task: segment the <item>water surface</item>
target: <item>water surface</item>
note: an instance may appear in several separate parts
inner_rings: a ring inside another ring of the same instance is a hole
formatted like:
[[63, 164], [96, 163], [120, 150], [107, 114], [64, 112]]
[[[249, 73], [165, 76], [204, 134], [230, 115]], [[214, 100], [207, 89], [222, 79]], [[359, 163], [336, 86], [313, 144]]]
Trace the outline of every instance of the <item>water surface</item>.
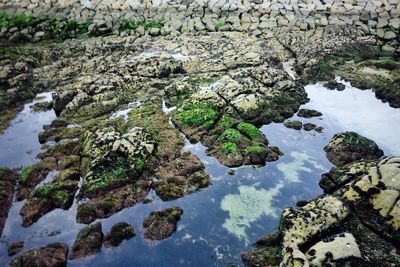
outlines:
[[[400, 120], [400, 111], [392, 108], [376, 99], [372, 91], [361, 91], [348, 85], [343, 92], [327, 90], [320, 85], [310, 85], [305, 88], [311, 101], [301, 107], [321, 110], [323, 117], [307, 119], [294, 116], [289, 120], [299, 120], [304, 123], [311, 122], [325, 128], [322, 133], [301, 131], [285, 128], [282, 123], [273, 123], [260, 128], [266, 135], [271, 145], [277, 146], [285, 153], [279, 160], [258, 168], [247, 166], [234, 169], [234, 174], [228, 174], [230, 169], [218, 163], [217, 159], [206, 156], [206, 148], [200, 144], [191, 144], [186, 140], [185, 149], [197, 155], [205, 164], [207, 173], [211, 176], [213, 185], [200, 192], [194, 193], [177, 200], [166, 202], [161, 201], [152, 190], [148, 197], [154, 202], [125, 209], [109, 218], [101, 220], [104, 234], [115, 224], [122, 221], [133, 224], [137, 234], [134, 238], [125, 242], [119, 248], [107, 249], [103, 248], [100, 253], [90, 258], [67, 262], [70, 266], [242, 266], [240, 253], [251, 248], [252, 243], [265, 234], [276, 231], [280, 214], [285, 207], [292, 206], [299, 200], [310, 200], [323, 192], [318, 185], [321, 174], [329, 170], [333, 165], [327, 161], [323, 148], [334, 134], [347, 130], [352, 130], [375, 140], [383, 149], [387, 155], [400, 154], [398, 139]], [[76, 236], [84, 225], [75, 223], [77, 202], [68, 211], [56, 210], [44, 216], [35, 224], [27, 228], [21, 227], [21, 219], [18, 213], [24, 202], [13, 203], [0, 244], [0, 265], [5, 265], [10, 259], [6, 254], [8, 242], [26, 240], [25, 250], [55, 242], [65, 242], [71, 247]], [[160, 241], [151, 241], [143, 239], [142, 222], [151, 211], [179, 205], [184, 211], [176, 233], [166, 240]], [[9, 146], [18, 151], [22, 150], [18, 143], [11, 142]], [[5, 164], [20, 164], [21, 158]], [[0, 136], [0, 146], [4, 146], [4, 137]]]

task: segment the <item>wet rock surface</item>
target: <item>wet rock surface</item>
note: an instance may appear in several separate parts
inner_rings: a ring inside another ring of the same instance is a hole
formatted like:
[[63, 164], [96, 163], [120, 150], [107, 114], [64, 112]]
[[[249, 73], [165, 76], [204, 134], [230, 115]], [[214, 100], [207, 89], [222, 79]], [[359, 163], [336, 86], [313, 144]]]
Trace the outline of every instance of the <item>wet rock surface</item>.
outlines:
[[[39, 141], [46, 145], [39, 162], [22, 170], [17, 184], [17, 200], [26, 200], [20, 211], [24, 226], [28, 227], [55, 209], [69, 210], [75, 200], [77, 204], [76, 222], [88, 224], [113, 215], [126, 208], [148, 202], [148, 194], [153, 189], [162, 201], [174, 200], [212, 185], [203, 163], [194, 155], [184, 151], [184, 136], [192, 143], [200, 142], [207, 148], [206, 152], [225, 166], [264, 165], [279, 158], [283, 152], [271, 145], [260, 127], [271, 122], [282, 122], [296, 114], [301, 118], [321, 117], [319, 111], [299, 109], [308, 99], [302, 84], [316, 81], [331, 82], [330, 87], [342, 90], [344, 85], [333, 80], [337, 74], [364, 88], [373, 87], [380, 98], [396, 107], [398, 98], [398, 65], [393, 55], [382, 57], [384, 45], [358, 28], [331, 26], [317, 27], [310, 22], [293, 26], [302, 28], [302, 32], [282, 30], [270, 31], [265, 24], [274, 23], [272, 16], [268, 21], [261, 20], [252, 29], [247, 25], [252, 36], [234, 31], [163, 36], [167, 28], [146, 30], [141, 26], [136, 35], [122, 37], [110, 36], [67, 40], [61, 43], [42, 43], [30, 47], [34, 59], [26, 58], [20, 53], [16, 62], [7, 55], [1, 56], [0, 83], [6, 89], [0, 92], [1, 112], [0, 132], [7, 125], [23, 102], [46, 88], [54, 88], [53, 102], [36, 104], [34, 109], [53, 108], [59, 117], [38, 134]], [[243, 254], [243, 261], [250, 266], [307, 264], [312, 265], [347, 264], [379, 266], [381, 262], [394, 265], [400, 262], [395, 250], [398, 239], [398, 189], [396, 183], [397, 159], [377, 161], [383, 154], [377, 146], [361, 137], [346, 139], [346, 133], [340, 142], [327, 145], [328, 158], [337, 166], [322, 177], [320, 184], [326, 193], [336, 193], [302, 203], [299, 208], [288, 208], [283, 213], [279, 233], [259, 240], [254, 251]], [[183, 211], [179, 207], [153, 212], [143, 221], [144, 237], [151, 240], [164, 240], [174, 233]], [[50, 245], [23, 254], [13, 260], [15, 266], [26, 266], [27, 261], [46, 266], [66, 265], [66, 245]], [[81, 230], [73, 246], [70, 258], [78, 258], [98, 253], [103, 241], [101, 224], [95, 223]], [[116, 246], [136, 233], [128, 224], [116, 224], [104, 238], [104, 246]], [[288, 121], [284, 124], [291, 129], [321, 132], [322, 128], [312, 122]], [[257, 20], [244, 13], [237, 24], [231, 17], [221, 28], [230, 29], [242, 27], [247, 19], [253, 24]], [[216, 19], [207, 17], [196, 22], [195, 28], [216, 29]], [[0, 192], [5, 204], [10, 203], [15, 182], [4, 181], [8, 194]], [[291, 77], [282, 62], [293, 58], [296, 80]], [[100, 35], [109, 31], [106, 26], [96, 26], [92, 30]], [[2, 205], [2, 216], [8, 212], [7, 205]], [[25, 37], [16, 33], [14, 41]], [[394, 40], [389, 47], [398, 47]], [[266, 12], [263, 6], [256, 12]], [[371, 47], [380, 51], [371, 53]]]
[[120, 245], [124, 240], [128, 240], [132, 238], [136, 235], [135, 231], [132, 225], [122, 222], [123, 223], [118, 223], [112, 226], [112, 227], [109, 233], [107, 233], [104, 237], [104, 243], [105, 247], [115, 247]]
[[89, 256], [97, 253], [100, 251], [103, 241], [103, 237], [101, 221], [96, 223], [92, 224], [85, 227], [80, 231], [72, 247], [71, 253], [69, 257], [71, 259], [75, 259]]
[[2, 234], [5, 223], [8, 216], [8, 212], [12, 202], [14, 192], [14, 188], [16, 183], [17, 175], [16, 171], [5, 168], [0, 168], [0, 235]]
[[60, 266], [67, 266], [67, 261], [68, 247], [66, 244], [58, 243], [54, 243], [44, 247], [38, 248], [33, 249], [19, 256], [18, 256], [11, 260], [10, 265], [13, 267], [36, 266], [49, 266], [53, 267]]
[[364, 160], [368, 160], [379, 159], [383, 155], [383, 151], [379, 148], [375, 142], [358, 134], [354, 132], [346, 132], [344, 133], [336, 134], [330, 141], [328, 145], [324, 149], [329, 160], [330, 161], [337, 166], [341, 166], [349, 163], [364, 159]]
[[264, 266], [281, 264], [289, 266], [302, 265], [319, 266], [348, 264], [352, 265], [371, 266], [376, 264], [384, 266], [396, 265], [400, 259], [398, 252], [399, 228], [397, 210], [399, 190], [397, 185], [400, 180], [398, 176], [400, 160], [396, 156], [382, 160], [360, 161], [340, 167], [334, 167], [329, 173], [324, 174], [320, 183], [325, 191], [333, 194], [320, 197], [299, 208], [291, 208], [285, 209], [281, 217], [278, 233], [273, 236], [265, 237], [256, 243], [256, 248], [252, 251], [243, 253], [242, 258], [246, 266]]
[[20, 241], [13, 243], [8, 246], [8, 256], [13, 256], [17, 254], [22, 251], [22, 250], [24, 246], [24, 241]]
[[160, 240], [165, 239], [171, 236], [176, 230], [177, 224], [180, 219], [182, 214], [183, 214], [183, 210], [178, 207], [173, 207], [175, 208], [170, 208], [158, 211], [153, 212], [147, 217], [145, 219], [143, 223], [144, 233], [144, 237], [147, 239], [156, 240]]
[[187, 194], [209, 186], [211, 183], [210, 177], [205, 172], [203, 163], [195, 156], [189, 152], [184, 152], [181, 156], [165, 165], [161, 165], [156, 171], [156, 177], [160, 179], [160, 181], [155, 182], [154, 185], [155, 190], [162, 200], [166, 201], [176, 199], [182, 197]]

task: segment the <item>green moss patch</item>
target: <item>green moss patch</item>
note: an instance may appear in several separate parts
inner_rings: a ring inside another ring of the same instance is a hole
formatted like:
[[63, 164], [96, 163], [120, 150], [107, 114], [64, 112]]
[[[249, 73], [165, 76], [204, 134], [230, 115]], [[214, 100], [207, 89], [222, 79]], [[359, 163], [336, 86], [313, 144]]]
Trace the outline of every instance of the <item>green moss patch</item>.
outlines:
[[261, 137], [263, 134], [257, 127], [252, 124], [244, 122], [240, 122], [237, 126], [236, 128], [242, 133], [249, 137], [249, 138], [254, 139]]
[[218, 117], [218, 113], [217, 110], [208, 104], [204, 103], [189, 103], [191, 104], [186, 104], [182, 106], [182, 110], [179, 114], [179, 120], [184, 124], [188, 126], [197, 127], [203, 126], [207, 127], [211, 127], [215, 122]]

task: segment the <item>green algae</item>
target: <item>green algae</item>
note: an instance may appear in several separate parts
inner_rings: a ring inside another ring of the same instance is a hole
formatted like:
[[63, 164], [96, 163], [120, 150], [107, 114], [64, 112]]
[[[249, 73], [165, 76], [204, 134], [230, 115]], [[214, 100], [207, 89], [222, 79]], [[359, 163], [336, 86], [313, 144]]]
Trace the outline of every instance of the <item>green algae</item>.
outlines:
[[254, 139], [261, 137], [263, 134], [257, 127], [252, 124], [244, 122], [240, 122], [237, 126], [236, 128], [242, 133], [249, 137], [249, 138]]
[[181, 107], [183, 111], [179, 114], [179, 118], [184, 124], [189, 126], [196, 127], [204, 126], [209, 127], [213, 125], [218, 116], [218, 112], [214, 108], [208, 104], [204, 103], [189, 103], [191, 104], [186, 104]]

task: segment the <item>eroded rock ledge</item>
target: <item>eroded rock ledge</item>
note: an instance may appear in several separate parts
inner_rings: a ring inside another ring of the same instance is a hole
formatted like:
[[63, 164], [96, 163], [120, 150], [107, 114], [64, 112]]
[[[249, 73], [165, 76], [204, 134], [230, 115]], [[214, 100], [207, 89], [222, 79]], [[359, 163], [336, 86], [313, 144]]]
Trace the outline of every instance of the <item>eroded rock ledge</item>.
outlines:
[[390, 266], [397, 265], [400, 261], [400, 256], [397, 251], [400, 238], [399, 205], [400, 158], [396, 157], [389, 158], [357, 161], [339, 167], [335, 167], [328, 173], [324, 174], [320, 183], [325, 192], [329, 193], [309, 202], [300, 208], [286, 208], [282, 214], [278, 233], [263, 238], [256, 242], [256, 248], [252, 251], [243, 253], [242, 258], [247, 266], [268, 266], [272, 265], [291, 266], [310, 266], [341, 265], [346, 264], [366, 266]]

